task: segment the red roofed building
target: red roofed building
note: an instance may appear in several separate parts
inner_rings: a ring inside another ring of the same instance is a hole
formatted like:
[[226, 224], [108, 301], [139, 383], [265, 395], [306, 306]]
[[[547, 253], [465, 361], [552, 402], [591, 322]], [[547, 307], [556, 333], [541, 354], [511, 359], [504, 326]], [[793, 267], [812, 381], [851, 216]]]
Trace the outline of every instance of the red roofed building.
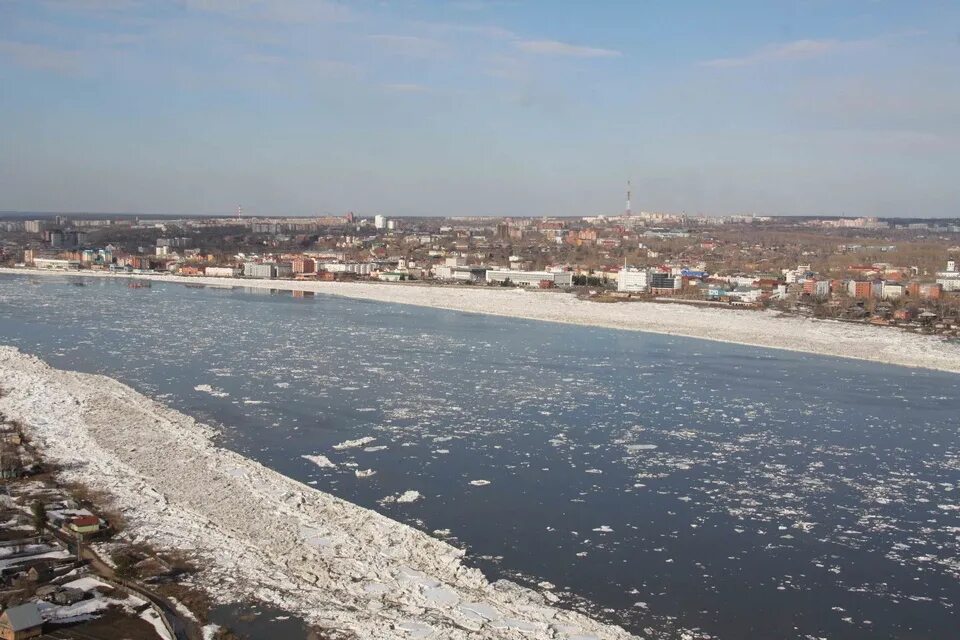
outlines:
[[91, 515], [73, 517], [68, 523], [67, 528], [76, 533], [85, 534], [95, 533], [99, 531], [101, 527], [101, 521], [98, 517]]

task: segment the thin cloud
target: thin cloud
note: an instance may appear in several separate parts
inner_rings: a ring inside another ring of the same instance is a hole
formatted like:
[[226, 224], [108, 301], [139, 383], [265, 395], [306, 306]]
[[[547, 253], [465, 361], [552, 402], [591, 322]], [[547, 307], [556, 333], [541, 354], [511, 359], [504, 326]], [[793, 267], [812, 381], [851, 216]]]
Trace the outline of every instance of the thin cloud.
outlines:
[[41, 3], [46, 7], [57, 10], [94, 11], [123, 11], [141, 7], [141, 2], [138, 0], [45, 0]]
[[382, 85], [382, 88], [393, 93], [428, 93], [431, 89], [425, 85], [413, 83], [390, 83]]
[[188, 10], [234, 16], [238, 18], [292, 24], [322, 23], [351, 21], [356, 16], [348, 6], [328, 0], [180, 0]]
[[332, 77], [354, 76], [361, 72], [361, 68], [352, 63], [339, 60], [323, 59], [312, 60], [307, 64], [309, 69], [323, 76]]
[[77, 71], [79, 67], [79, 56], [78, 52], [55, 49], [41, 45], [7, 40], [0, 40], [0, 57], [8, 57], [19, 66], [27, 68], [68, 73]]
[[452, 23], [418, 21], [410, 24], [441, 35], [454, 35], [463, 34], [476, 36], [486, 38], [493, 40], [512, 40], [517, 38], [517, 34], [508, 29], [494, 25], [471, 25]]
[[900, 39], [923, 35], [927, 32], [922, 30], [912, 29], [901, 32], [867, 39], [851, 40], [825, 39], [802, 39], [789, 42], [767, 45], [745, 56], [717, 58], [701, 62], [702, 66], [718, 68], [732, 68], [752, 66], [769, 63], [811, 60], [846, 51], [856, 50], [891, 42]]
[[430, 57], [441, 51], [444, 47], [439, 41], [416, 36], [383, 34], [366, 36], [369, 40], [392, 53], [412, 57]]
[[790, 42], [766, 46], [746, 56], [719, 58], [703, 61], [702, 66], [721, 68], [730, 68], [750, 66], [772, 62], [783, 61], [795, 61], [812, 59], [822, 57], [842, 49], [850, 47], [853, 43], [836, 40], [818, 40], [804, 39]]
[[516, 48], [524, 52], [533, 54], [587, 58], [603, 58], [620, 57], [622, 53], [615, 50], [575, 45], [553, 40], [520, 40], [515, 43]]
[[274, 54], [268, 54], [256, 52], [243, 54], [242, 59], [247, 62], [255, 64], [262, 64], [269, 65], [284, 64], [288, 62], [287, 58]]

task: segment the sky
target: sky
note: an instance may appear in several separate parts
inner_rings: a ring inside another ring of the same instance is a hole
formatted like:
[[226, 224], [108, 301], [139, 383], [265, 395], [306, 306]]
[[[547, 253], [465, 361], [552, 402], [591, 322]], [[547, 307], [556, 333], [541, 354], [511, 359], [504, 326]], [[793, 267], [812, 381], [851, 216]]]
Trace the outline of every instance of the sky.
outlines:
[[960, 216], [960, 3], [955, 1], [851, 0], [680, 2], [633, 0], [355, 0], [0, 0], [0, 210], [198, 214], [243, 211], [251, 215], [383, 214], [388, 215], [613, 215], [623, 212], [627, 179], [633, 183], [633, 210], [702, 214]]

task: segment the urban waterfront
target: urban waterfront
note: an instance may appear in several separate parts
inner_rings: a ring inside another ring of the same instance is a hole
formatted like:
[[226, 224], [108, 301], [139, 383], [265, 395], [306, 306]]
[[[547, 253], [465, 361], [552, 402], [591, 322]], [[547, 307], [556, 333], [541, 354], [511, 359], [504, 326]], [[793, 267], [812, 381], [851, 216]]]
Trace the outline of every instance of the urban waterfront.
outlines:
[[176, 408], [223, 427], [222, 443], [295, 478], [467, 547], [471, 560], [492, 578], [505, 577], [595, 603], [592, 612], [635, 630], [697, 629], [716, 637], [937, 637], [957, 628], [960, 459], [955, 406], [960, 379], [955, 375], [649, 334], [565, 326], [320, 296], [295, 298], [288, 292], [190, 287], [167, 284], [133, 287], [126, 281], [13, 276], [0, 278], [0, 339], [57, 366], [113, 376]]

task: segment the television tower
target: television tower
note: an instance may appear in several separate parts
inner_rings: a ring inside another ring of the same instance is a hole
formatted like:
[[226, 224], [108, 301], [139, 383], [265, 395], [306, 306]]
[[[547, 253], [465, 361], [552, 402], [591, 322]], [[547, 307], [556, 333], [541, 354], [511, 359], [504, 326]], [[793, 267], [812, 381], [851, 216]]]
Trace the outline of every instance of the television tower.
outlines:
[[242, 205], [238, 205], [237, 210], [237, 218], [238, 220], [242, 218]]
[[631, 208], [631, 181], [629, 180], [627, 181], [626, 202], [625, 213], [626, 217], [630, 217], [632, 213]]

